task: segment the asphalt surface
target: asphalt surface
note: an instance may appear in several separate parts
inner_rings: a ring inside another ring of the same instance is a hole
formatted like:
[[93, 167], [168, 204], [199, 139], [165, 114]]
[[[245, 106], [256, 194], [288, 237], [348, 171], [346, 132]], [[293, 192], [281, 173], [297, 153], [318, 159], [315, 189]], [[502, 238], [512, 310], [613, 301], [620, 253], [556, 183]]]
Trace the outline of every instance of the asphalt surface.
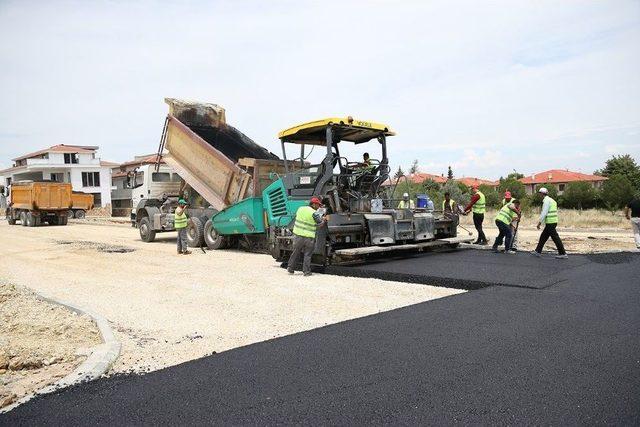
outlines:
[[[640, 424], [640, 257], [637, 253], [596, 256], [575, 256], [568, 260], [538, 259], [526, 254], [510, 255], [463, 251], [443, 258], [438, 253], [357, 268], [363, 271], [404, 274], [458, 280], [460, 285], [470, 278], [485, 288], [244, 347], [141, 376], [128, 376], [103, 379], [31, 401], [0, 417], [0, 425], [245, 424], [574, 424], [613, 424], [636, 425]], [[487, 286], [491, 279], [501, 285]]]

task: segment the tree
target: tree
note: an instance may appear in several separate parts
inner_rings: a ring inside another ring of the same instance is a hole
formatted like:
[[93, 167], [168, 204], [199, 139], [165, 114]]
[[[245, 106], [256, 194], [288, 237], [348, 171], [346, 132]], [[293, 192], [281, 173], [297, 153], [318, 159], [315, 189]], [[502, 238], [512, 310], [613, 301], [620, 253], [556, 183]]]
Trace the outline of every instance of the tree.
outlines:
[[514, 170], [515, 171], [509, 174], [508, 174], [506, 179], [513, 179], [517, 180], [523, 178], [524, 178], [524, 174], [519, 173]]
[[604, 182], [601, 193], [602, 200], [606, 207], [612, 212], [625, 206], [634, 196], [634, 187], [627, 177], [620, 175], [612, 175], [608, 180]]
[[519, 181], [510, 174], [506, 179], [502, 179], [498, 188], [500, 195], [503, 196], [506, 191], [510, 191], [513, 197], [519, 200], [523, 200], [526, 196], [526, 191], [525, 187], [523, 183]]
[[540, 194], [539, 191], [540, 188], [547, 188], [549, 196], [555, 200], [558, 201], [557, 189], [552, 185], [540, 184], [536, 186], [536, 192], [532, 197], [531, 204], [534, 206], [542, 206], [542, 201], [545, 195]]
[[442, 193], [442, 197], [439, 201], [439, 204], [435, 206], [439, 209], [442, 205], [442, 200], [444, 200], [444, 193], [449, 191], [451, 199], [455, 201], [463, 209], [469, 202], [471, 197], [466, 186], [460, 186], [458, 181], [452, 180], [448, 180], [443, 186], [441, 191]]
[[413, 175], [419, 172], [418, 160], [416, 158], [412, 163], [411, 167], [409, 169], [409, 174], [412, 175]]
[[495, 208], [500, 207], [502, 198], [500, 194], [496, 190], [495, 188], [485, 184], [479, 185], [479, 189], [485, 196], [485, 201], [486, 205]]
[[401, 167], [402, 166], [398, 166], [398, 168], [395, 174], [394, 175], [394, 179], [398, 180], [400, 178], [404, 176], [404, 172]]
[[454, 176], [451, 166], [448, 166], [448, 170], [447, 175], [448, 180], [452, 180], [454, 177]]
[[572, 182], [568, 184], [561, 198], [561, 203], [564, 207], [581, 209], [593, 207], [597, 198], [597, 194], [591, 183], [579, 181], [581, 182]]
[[607, 160], [604, 168], [595, 172], [596, 174], [608, 177], [616, 175], [621, 175], [627, 178], [634, 187], [636, 191], [640, 191], [640, 166], [638, 166], [636, 162], [628, 153], [624, 155], [617, 156], [613, 155], [611, 159]]

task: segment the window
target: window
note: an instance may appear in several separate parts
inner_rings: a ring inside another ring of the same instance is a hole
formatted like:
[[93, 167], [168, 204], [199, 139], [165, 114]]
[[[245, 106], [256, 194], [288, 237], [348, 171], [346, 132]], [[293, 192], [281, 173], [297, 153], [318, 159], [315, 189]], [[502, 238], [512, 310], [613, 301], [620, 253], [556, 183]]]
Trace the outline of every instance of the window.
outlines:
[[64, 174], [62, 173], [51, 173], [50, 176], [50, 180], [56, 182], [64, 182]]
[[67, 164], [77, 164], [78, 162], [78, 154], [76, 153], [64, 153], [64, 163]]
[[173, 173], [172, 176], [172, 182], [181, 182], [182, 180], [180, 176], [176, 173]]
[[99, 172], [82, 172], [82, 181], [83, 187], [99, 187], [100, 185], [100, 176]]
[[153, 172], [155, 173], [152, 173], [152, 182], [170, 182], [170, 173], [157, 172]]
[[560, 192], [563, 192], [565, 189], [565, 184], [559, 184], [559, 188], [558, 188]]

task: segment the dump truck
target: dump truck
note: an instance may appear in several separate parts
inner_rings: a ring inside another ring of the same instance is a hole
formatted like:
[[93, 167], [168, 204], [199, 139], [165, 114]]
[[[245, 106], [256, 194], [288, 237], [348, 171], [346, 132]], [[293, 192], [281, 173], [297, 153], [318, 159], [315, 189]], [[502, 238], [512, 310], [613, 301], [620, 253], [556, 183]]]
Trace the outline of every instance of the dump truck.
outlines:
[[94, 195], [80, 192], [72, 192], [72, 208], [68, 212], [68, 218], [74, 218], [81, 219], [85, 218], [86, 211], [93, 209], [94, 205]]
[[68, 183], [21, 181], [16, 181], [11, 186], [11, 200], [6, 211], [6, 217], [9, 224], [13, 225], [19, 221], [21, 225], [33, 227], [38, 226], [45, 222], [51, 225], [66, 225], [68, 220], [68, 213], [72, 206], [72, 186]]
[[[395, 209], [396, 201], [385, 195], [382, 185], [389, 177], [389, 162], [387, 154], [387, 138], [396, 135], [388, 126], [370, 121], [355, 120], [351, 117], [321, 119], [289, 128], [279, 133], [282, 152], [282, 160], [269, 160], [269, 168], [280, 163], [280, 171], [268, 173], [268, 183], [251, 192], [245, 191], [255, 182], [238, 163], [226, 162], [214, 163], [207, 160], [206, 151], [213, 157], [226, 156], [210, 145], [206, 147], [179, 123], [187, 119], [191, 121], [189, 128], [206, 124], [215, 128], [221, 126], [224, 119], [224, 110], [216, 105], [205, 113], [193, 107], [179, 119], [171, 112], [167, 118], [159, 150], [169, 164], [178, 169], [186, 182], [195, 187], [215, 206], [216, 211], [204, 224], [204, 241], [211, 250], [242, 245], [267, 251], [277, 260], [286, 262], [292, 250], [293, 242], [292, 230], [297, 208], [308, 204], [312, 196], [320, 197], [324, 202], [328, 221], [318, 228], [312, 263], [320, 265], [357, 261], [374, 255], [403, 250], [418, 250], [440, 246], [454, 247], [471, 239], [457, 236], [457, 219], [424, 209]], [[341, 155], [340, 147], [345, 142], [357, 145], [372, 143], [378, 154], [365, 165]], [[307, 163], [308, 153], [317, 148], [325, 153], [318, 164]], [[296, 154], [293, 160], [287, 160], [287, 148], [294, 144]], [[188, 138], [175, 138], [180, 131]]]

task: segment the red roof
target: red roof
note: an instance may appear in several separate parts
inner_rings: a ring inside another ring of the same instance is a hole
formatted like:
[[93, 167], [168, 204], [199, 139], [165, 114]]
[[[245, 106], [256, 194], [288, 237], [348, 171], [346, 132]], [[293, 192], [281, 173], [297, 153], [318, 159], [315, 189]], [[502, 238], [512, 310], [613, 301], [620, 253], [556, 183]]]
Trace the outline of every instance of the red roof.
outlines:
[[[147, 157], [137, 159], [123, 163], [118, 166], [122, 167], [130, 166], [134, 165], [155, 164], [158, 160], [158, 156], [159, 155], [155, 154]], [[160, 159], [160, 163], [163, 164], [165, 163], [163, 159], [161, 157]]]
[[560, 170], [556, 169], [542, 172], [519, 179], [519, 181], [525, 184], [561, 183], [584, 181], [590, 182], [607, 180], [607, 178], [602, 176], [587, 174], [565, 170]]
[[460, 178], [455, 179], [466, 186], [471, 187], [474, 185], [480, 185], [497, 186], [498, 184], [496, 181], [488, 180], [475, 177], [464, 177]]
[[[443, 184], [447, 182], [447, 178], [440, 175], [436, 175], [427, 173], [418, 173], [411, 175], [406, 175], [407, 180], [411, 182], [419, 184], [430, 179], [436, 182], [436, 183]], [[384, 182], [383, 186], [395, 185], [397, 180], [396, 178], [391, 178]], [[405, 182], [405, 178], [400, 178], [399, 183]]]
[[17, 158], [11, 159], [14, 161], [25, 159], [33, 157], [50, 152], [65, 153], [71, 153], [90, 154], [95, 152], [99, 148], [96, 146], [83, 146], [71, 145], [60, 144], [24, 155]]

